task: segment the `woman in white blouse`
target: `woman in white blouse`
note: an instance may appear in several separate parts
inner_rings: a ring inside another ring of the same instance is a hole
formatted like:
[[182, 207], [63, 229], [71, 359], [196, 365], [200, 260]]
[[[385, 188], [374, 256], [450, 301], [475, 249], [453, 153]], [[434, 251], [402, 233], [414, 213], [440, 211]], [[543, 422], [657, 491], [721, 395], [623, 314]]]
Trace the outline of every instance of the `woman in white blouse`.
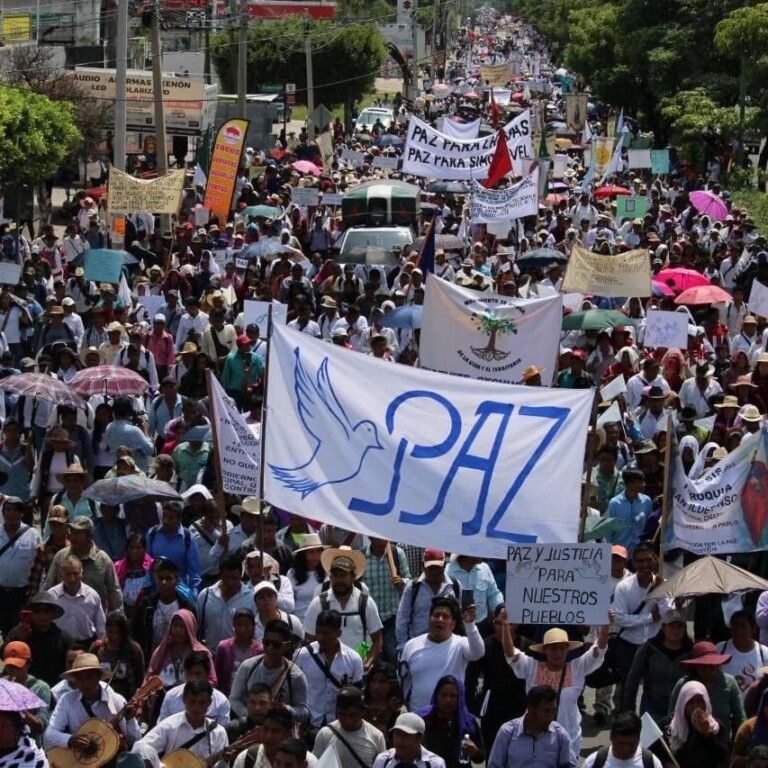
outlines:
[[287, 577], [293, 588], [295, 599], [294, 614], [303, 622], [307, 608], [325, 579], [326, 575], [321, 563], [321, 555], [324, 547], [318, 533], [309, 533], [301, 536], [298, 547], [294, 552], [294, 566], [287, 572]]
[[581, 738], [581, 716], [578, 706], [578, 699], [584, 687], [586, 675], [599, 668], [603, 662], [608, 640], [608, 626], [602, 626], [593, 645], [587, 652], [571, 661], [566, 661], [569, 652], [583, 646], [582, 641], [570, 641], [565, 630], [554, 627], [546, 632], [542, 643], [531, 645], [530, 650], [543, 655], [545, 660], [539, 661], [516, 649], [506, 618], [506, 610], [502, 610], [498, 620], [502, 627], [502, 643], [507, 661], [515, 675], [526, 682], [526, 692], [535, 686], [546, 685], [551, 687], [557, 692], [558, 700], [557, 722], [565, 728], [569, 735], [574, 754], [580, 754]]

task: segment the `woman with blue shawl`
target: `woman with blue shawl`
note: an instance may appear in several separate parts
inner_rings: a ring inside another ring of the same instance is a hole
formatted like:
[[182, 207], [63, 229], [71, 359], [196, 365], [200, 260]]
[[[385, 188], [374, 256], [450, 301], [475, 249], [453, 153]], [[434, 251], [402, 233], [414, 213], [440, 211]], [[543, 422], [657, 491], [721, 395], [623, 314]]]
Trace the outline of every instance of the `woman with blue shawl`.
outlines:
[[747, 757], [752, 748], [758, 746], [768, 746], [768, 688], [762, 692], [756, 716], [747, 719], [739, 728], [734, 740], [731, 756], [731, 768], [744, 768], [747, 764]]
[[477, 765], [485, 760], [485, 751], [479, 722], [469, 711], [466, 705], [464, 685], [451, 674], [439, 679], [432, 696], [430, 706], [422, 708], [417, 712], [424, 720], [426, 728], [423, 743], [424, 747], [443, 758], [447, 768], [458, 768], [463, 755], [465, 763], [470, 760]]

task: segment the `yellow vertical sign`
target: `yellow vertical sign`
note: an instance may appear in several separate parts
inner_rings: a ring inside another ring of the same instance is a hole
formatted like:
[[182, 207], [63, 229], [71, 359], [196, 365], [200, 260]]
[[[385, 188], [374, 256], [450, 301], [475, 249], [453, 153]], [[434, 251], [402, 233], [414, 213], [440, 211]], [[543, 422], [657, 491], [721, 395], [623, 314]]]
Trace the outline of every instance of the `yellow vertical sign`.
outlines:
[[217, 216], [222, 224], [228, 220], [247, 131], [250, 120], [237, 118], [226, 121], [220, 128], [215, 138], [208, 175], [204, 205], [212, 214]]

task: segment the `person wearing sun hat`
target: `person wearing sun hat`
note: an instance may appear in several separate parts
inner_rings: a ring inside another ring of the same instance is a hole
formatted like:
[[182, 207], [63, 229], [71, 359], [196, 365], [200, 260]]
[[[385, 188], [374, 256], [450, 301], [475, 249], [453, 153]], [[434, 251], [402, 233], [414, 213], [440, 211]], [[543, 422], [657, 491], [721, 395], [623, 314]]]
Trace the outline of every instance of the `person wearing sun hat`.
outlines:
[[29, 727], [31, 735], [38, 741], [47, 726], [51, 716], [51, 688], [46, 682], [35, 677], [29, 673], [32, 656], [30, 648], [26, 643], [19, 641], [6, 642], [3, 648], [3, 654], [4, 676], [9, 680], [25, 687], [45, 702], [46, 706], [41, 708], [23, 713], [24, 723]]
[[542, 375], [546, 370], [535, 365], [528, 365], [523, 371], [521, 375], [521, 382], [524, 386], [539, 387], [543, 386]]
[[359, 652], [363, 658], [367, 669], [377, 660], [381, 652], [383, 627], [376, 604], [370, 595], [364, 593], [355, 585], [363, 576], [366, 566], [365, 554], [346, 545], [325, 549], [321, 556], [322, 566], [330, 576], [330, 587], [315, 597], [309, 605], [305, 617], [305, 625], [308, 642], [315, 640], [315, 626], [319, 612], [331, 609], [338, 611], [344, 618], [341, 642]]
[[568, 653], [585, 645], [580, 641], [570, 640], [566, 631], [560, 628], [552, 628], [546, 631], [542, 643], [530, 645], [530, 651], [544, 655], [544, 661], [539, 661], [515, 648], [504, 608], [500, 615], [502, 622], [502, 641], [506, 658], [516, 676], [525, 680], [527, 692], [539, 685], [548, 685], [560, 694], [556, 720], [568, 733], [574, 753], [580, 754], [582, 733], [581, 728], [581, 715], [578, 705], [578, 699], [584, 687], [586, 675], [598, 669], [603, 663], [609, 635], [609, 625], [600, 626], [595, 642], [589, 650], [571, 661], [567, 661]]
[[[74, 690], [67, 692], [58, 700], [43, 738], [46, 751], [56, 747], [67, 747], [77, 749], [88, 749], [90, 745], [89, 737], [82, 735], [76, 735], [79, 728], [91, 716], [107, 721], [111, 720], [116, 712], [121, 711], [127, 702], [124, 697], [110, 688], [103, 681], [109, 671], [103, 669], [97, 656], [90, 653], [83, 653], [76, 657], [70, 669], [61, 676], [69, 682]], [[139, 724], [133, 712], [129, 710], [116, 726], [126, 741], [129, 747], [140, 738]]]
[[708, 641], [701, 641], [694, 644], [688, 659], [680, 661], [681, 668], [685, 670], [686, 675], [677, 681], [670, 698], [670, 712], [674, 711], [682, 686], [691, 681], [698, 681], [704, 685], [708, 693], [712, 708], [712, 714], [729, 735], [735, 733], [746, 718], [741, 694], [738, 683], [732, 675], [723, 672], [722, 667], [731, 660], [731, 654], [719, 653], [715, 645]]

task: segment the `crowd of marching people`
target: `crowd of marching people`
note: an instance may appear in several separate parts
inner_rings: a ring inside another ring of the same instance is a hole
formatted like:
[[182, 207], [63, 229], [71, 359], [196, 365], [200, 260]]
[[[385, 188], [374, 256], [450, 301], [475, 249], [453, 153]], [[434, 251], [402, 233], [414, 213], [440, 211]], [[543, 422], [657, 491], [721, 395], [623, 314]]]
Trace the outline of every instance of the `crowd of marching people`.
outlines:
[[[578, 151], [569, 151], [564, 192], [500, 238], [468, 219], [463, 194], [426, 192], [434, 230], [453, 245], [436, 248], [433, 274], [424, 275], [419, 248], [405, 247], [394, 269], [339, 264], [332, 249], [342, 232], [342, 220], [323, 207], [307, 210], [290, 199], [297, 186], [338, 193], [363, 181], [401, 175], [372, 167], [375, 155], [398, 155], [397, 142], [378, 148], [381, 135], [402, 136], [408, 112], [403, 105], [396, 122], [352, 136], [335, 126], [336, 148], [364, 152], [366, 162], [356, 170], [339, 161], [318, 177], [293, 170], [291, 159], [316, 157], [316, 145], [290, 140], [274, 159], [248, 151], [231, 220], [194, 225], [201, 192], [190, 186], [176, 228], [165, 232], [150, 214], [137, 213], [127, 219], [126, 248], [133, 257], [117, 283], [91, 282], [77, 259], [87, 248], [105, 245], [99, 206], [88, 196], [62, 238], [49, 225], [36, 240], [4, 234], [0, 261], [21, 264], [21, 282], [0, 292], [0, 358], [2, 437], [0, 444], [0, 626], [4, 677], [28, 693], [8, 707], [0, 685], [0, 767], [37, 768], [83, 764], [110, 739], [92, 725], [100, 720], [119, 731], [114, 744], [119, 767], [304, 768], [330, 758], [343, 768], [451, 768], [484, 763], [491, 768], [576, 768], [582, 756], [582, 720], [606, 733], [605, 745], [586, 758], [588, 768], [768, 767], [768, 595], [723, 609], [714, 599], [688, 606], [646, 596], [661, 583], [660, 559], [673, 568], [694, 559], [688, 552], [660, 551], [659, 532], [668, 423], [676, 432], [685, 473], [694, 480], [762, 427], [768, 403], [768, 319], [749, 306], [755, 284], [768, 286], [768, 244], [747, 212], [732, 205], [717, 178], [617, 173], [648, 205], [643, 218], [616, 221], [614, 202], [579, 184], [587, 170]], [[216, 377], [259, 435], [268, 344], [266, 323], [246, 322], [242, 301], [256, 299], [284, 304], [289, 328], [392, 364], [419, 365], [420, 329], [387, 325], [387, 315], [399, 307], [419, 306], [432, 279], [512, 297], [557, 293], [573, 245], [617, 258], [633, 248], [648, 249], [658, 297], [581, 297], [577, 310], [616, 309], [626, 322], [562, 332], [556, 371], [527, 366], [520, 384], [596, 390], [621, 378], [620, 417], [590, 431], [584, 477], [589, 516], [617, 523], [608, 529], [614, 597], [604, 626], [517, 626], [506, 617], [503, 562], [374, 538], [270, 506], [267, 499], [218, 495], [207, 377]], [[446, 80], [470, 80], [465, 53], [502, 57], [517, 48], [547, 78], [546, 44], [527, 27], [485, 16], [477, 33], [463, 35]], [[689, 332], [686, 349], [644, 348], [645, 315], [652, 307], [685, 312]], [[95, 480], [157, 480], [173, 489], [166, 499], [142, 494], [128, 500], [92, 492]], [[472, 117], [485, 109], [464, 92], [410, 106], [428, 116]], [[696, 285], [721, 287], [728, 300], [680, 306], [675, 296]], [[720, 218], [699, 214], [689, 195], [703, 187], [719, 198], [727, 212]], [[37, 372], [52, 393], [38, 396], [9, 384]], [[283, 212], [271, 218], [243, 214], [253, 204]], [[742, 564], [764, 576], [765, 564], [757, 554]], [[648, 718], [664, 738], [646, 741]], [[563, 93], [554, 85], [550, 105], [562, 107]], [[160, 297], [151, 314], [141, 297]], [[585, 705], [584, 687], [594, 689], [594, 704]]]

